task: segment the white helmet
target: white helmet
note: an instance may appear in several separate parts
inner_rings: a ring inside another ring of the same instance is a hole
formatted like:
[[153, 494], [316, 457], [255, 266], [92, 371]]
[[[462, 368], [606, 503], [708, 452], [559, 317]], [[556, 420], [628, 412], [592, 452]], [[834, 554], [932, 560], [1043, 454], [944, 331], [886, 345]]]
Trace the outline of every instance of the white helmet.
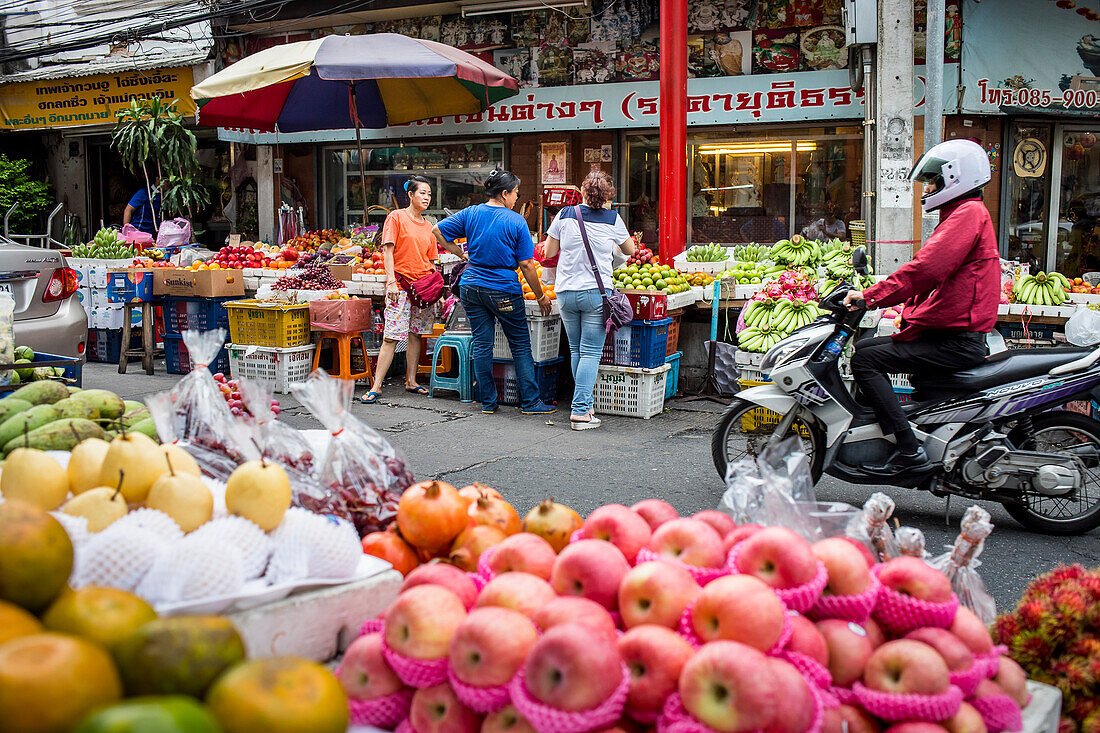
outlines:
[[938, 184], [935, 191], [921, 197], [924, 211], [933, 211], [952, 201], [981, 188], [991, 180], [991, 170], [988, 155], [980, 145], [970, 140], [949, 140], [936, 145], [923, 155], [914, 167], [909, 177], [911, 183], [933, 181]]

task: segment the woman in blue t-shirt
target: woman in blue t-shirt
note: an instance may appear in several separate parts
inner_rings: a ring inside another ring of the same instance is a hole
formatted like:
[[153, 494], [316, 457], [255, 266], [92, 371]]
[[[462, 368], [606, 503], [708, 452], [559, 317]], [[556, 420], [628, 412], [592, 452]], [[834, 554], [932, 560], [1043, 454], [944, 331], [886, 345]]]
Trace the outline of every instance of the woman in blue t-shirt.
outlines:
[[520, 179], [508, 171], [494, 170], [484, 183], [489, 202], [468, 207], [440, 222], [433, 231], [438, 241], [451, 249], [455, 239], [466, 237], [468, 264], [461, 277], [459, 297], [469, 318], [473, 335], [472, 357], [474, 374], [484, 413], [491, 414], [497, 410], [497, 392], [492, 373], [495, 322], [499, 322], [509, 343], [516, 373], [521, 409], [524, 414], [551, 414], [555, 408], [542, 402], [536, 381], [524, 300], [521, 287], [515, 273], [518, 267], [535, 295], [544, 316], [550, 315], [551, 302], [543, 292], [537, 269], [532, 238], [525, 219], [512, 210], [518, 200]]

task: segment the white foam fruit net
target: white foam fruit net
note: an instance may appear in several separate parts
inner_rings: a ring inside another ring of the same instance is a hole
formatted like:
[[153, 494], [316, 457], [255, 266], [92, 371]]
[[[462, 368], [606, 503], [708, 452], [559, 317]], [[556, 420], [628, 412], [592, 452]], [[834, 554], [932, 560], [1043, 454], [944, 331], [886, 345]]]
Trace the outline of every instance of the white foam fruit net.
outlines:
[[245, 575], [241, 560], [242, 555], [235, 547], [226, 541], [207, 538], [196, 538], [192, 535], [176, 542], [163, 551], [136, 588], [136, 593], [151, 603], [160, 604], [231, 595], [241, 590], [245, 582]]
[[80, 548], [75, 569], [70, 579], [71, 586], [76, 589], [91, 585], [117, 588], [122, 590], [133, 591], [159, 557], [168, 548], [168, 543], [154, 531], [131, 524], [126, 526], [120, 519], [102, 531], [90, 537]]
[[110, 525], [108, 529], [119, 527], [134, 527], [148, 530], [167, 542], [173, 542], [183, 537], [183, 531], [172, 517], [165, 513], [156, 509], [142, 508], [130, 512]]
[[343, 579], [353, 576], [362, 555], [362, 548], [356, 528], [347, 520], [330, 515], [319, 515], [305, 509], [293, 507], [287, 511], [281, 524], [272, 532], [273, 550], [265, 578], [273, 584], [311, 579]]
[[240, 556], [242, 568], [246, 580], [260, 577], [267, 566], [273, 543], [270, 537], [255, 523], [242, 517], [234, 516], [224, 516], [207, 522], [188, 535], [188, 540], [219, 542], [224, 543]]

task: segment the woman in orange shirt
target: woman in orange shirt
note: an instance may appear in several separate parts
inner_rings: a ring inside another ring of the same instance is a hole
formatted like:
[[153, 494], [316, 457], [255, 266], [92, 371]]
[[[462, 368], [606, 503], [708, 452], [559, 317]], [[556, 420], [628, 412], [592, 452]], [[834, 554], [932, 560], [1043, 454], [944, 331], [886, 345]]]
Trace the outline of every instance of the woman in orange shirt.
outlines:
[[405, 185], [410, 204], [405, 208], [392, 211], [385, 220], [381, 238], [386, 281], [386, 308], [384, 314], [385, 325], [382, 345], [378, 356], [372, 388], [360, 400], [370, 405], [379, 401], [383, 381], [390, 367], [398, 343], [407, 337], [405, 391], [426, 396], [429, 389], [417, 383], [417, 370], [421, 345], [420, 336], [432, 334], [434, 323], [434, 308], [419, 308], [410, 302], [407, 294], [398, 283], [397, 276], [401, 275], [407, 282], [413, 282], [429, 274], [434, 268], [434, 262], [438, 257], [432, 223], [422, 215], [431, 203], [431, 183], [422, 176], [412, 176]]

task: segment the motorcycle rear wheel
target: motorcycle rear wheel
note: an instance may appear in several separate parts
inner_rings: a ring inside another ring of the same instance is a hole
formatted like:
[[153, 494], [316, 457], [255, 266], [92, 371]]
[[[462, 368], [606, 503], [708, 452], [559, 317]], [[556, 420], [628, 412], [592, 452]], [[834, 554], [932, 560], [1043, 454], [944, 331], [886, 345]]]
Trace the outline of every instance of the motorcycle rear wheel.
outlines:
[[[712, 459], [720, 477], [725, 481], [727, 466], [746, 457], [756, 457], [767, 444], [779, 423], [781, 416], [777, 413], [744, 400], [735, 398], [724, 413], [712, 435]], [[817, 483], [821, 476], [824, 457], [824, 438], [816, 428], [799, 418], [794, 421], [786, 437], [797, 434], [802, 438], [803, 446], [810, 461], [813, 481]]]
[[1042, 413], [1031, 420], [1030, 431], [1018, 426], [1009, 436], [1014, 445], [1023, 450], [1051, 452], [1068, 452], [1074, 448], [1080, 449], [1074, 452], [1084, 463], [1086, 468], [1085, 485], [1072, 497], [1052, 497], [1029, 492], [1018, 502], [1003, 502], [1003, 506], [1012, 517], [1030, 530], [1055, 535], [1073, 535], [1088, 532], [1100, 526], [1100, 422], [1084, 415], [1068, 411]]

